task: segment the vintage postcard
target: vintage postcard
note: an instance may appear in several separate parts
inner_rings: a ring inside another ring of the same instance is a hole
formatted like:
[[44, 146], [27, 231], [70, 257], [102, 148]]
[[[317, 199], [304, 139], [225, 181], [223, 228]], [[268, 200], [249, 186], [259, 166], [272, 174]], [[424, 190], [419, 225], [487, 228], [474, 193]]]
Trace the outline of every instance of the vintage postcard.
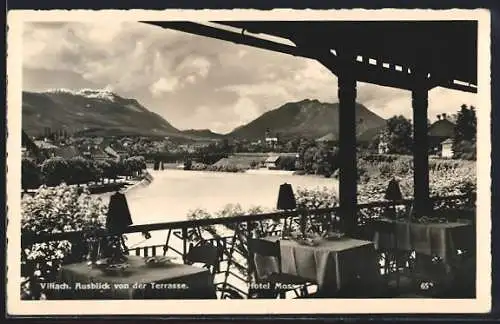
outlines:
[[7, 70], [8, 168], [7, 312], [11, 315], [120, 315], [278, 314], [487, 313], [491, 306], [490, 207], [490, 19], [488, 10], [386, 10], [303, 10], [11, 11], [8, 16]]

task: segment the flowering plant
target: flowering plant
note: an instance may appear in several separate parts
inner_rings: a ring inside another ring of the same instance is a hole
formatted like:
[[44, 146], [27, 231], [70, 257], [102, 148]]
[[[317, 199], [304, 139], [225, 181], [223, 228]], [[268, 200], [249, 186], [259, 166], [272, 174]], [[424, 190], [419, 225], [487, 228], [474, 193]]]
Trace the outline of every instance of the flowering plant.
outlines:
[[[83, 240], [71, 242], [67, 241], [54, 241], [34, 244], [23, 249], [21, 261], [22, 276], [29, 277], [31, 282], [36, 281], [53, 281], [61, 265], [66, 262], [73, 261], [82, 261], [86, 256], [88, 246], [100, 232], [104, 230], [107, 206], [105, 206], [100, 198], [94, 198], [86, 191], [80, 188], [72, 187], [63, 184], [56, 187], [41, 186], [34, 196], [24, 196], [21, 203], [21, 233], [34, 235], [67, 232], [83, 232]], [[29, 288], [22, 293], [24, 298], [32, 299], [42, 297], [33, 295], [33, 290]]]

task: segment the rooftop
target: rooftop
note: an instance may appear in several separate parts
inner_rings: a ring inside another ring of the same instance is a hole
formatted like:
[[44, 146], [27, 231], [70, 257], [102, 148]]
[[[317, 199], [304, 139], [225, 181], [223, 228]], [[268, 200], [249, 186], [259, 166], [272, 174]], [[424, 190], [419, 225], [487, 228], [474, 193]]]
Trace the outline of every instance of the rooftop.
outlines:
[[[338, 66], [337, 51], [346, 51], [352, 55], [358, 81], [387, 86], [393, 86], [410, 90], [412, 85], [411, 69], [418, 65], [423, 67], [435, 86], [477, 93], [477, 43], [478, 23], [474, 20], [450, 20], [448, 21], [230, 21], [203, 23], [183, 22], [146, 22], [154, 25], [232, 42], [327, 62], [329, 66]], [[264, 35], [282, 38], [284, 42], [273, 41], [263, 38]]]

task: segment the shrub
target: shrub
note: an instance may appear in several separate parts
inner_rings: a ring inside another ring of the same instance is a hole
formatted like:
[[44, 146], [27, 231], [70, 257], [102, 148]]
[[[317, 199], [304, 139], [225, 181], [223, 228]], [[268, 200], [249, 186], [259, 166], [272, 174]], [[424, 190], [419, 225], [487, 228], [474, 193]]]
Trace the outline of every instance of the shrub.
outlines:
[[[90, 236], [104, 229], [106, 208], [100, 198], [94, 198], [87, 192], [79, 193], [78, 188], [62, 185], [50, 188], [42, 186], [33, 197], [29, 196], [23, 197], [21, 212], [21, 235], [31, 234], [56, 233], [78, 231], [83, 231]], [[66, 241], [38, 243], [24, 249], [21, 258], [21, 268], [24, 276], [29, 276], [39, 282], [53, 282], [61, 265], [67, 262], [81, 261], [85, 258], [87, 250], [87, 241], [70, 242]], [[40, 296], [33, 295], [33, 290], [25, 290], [22, 298], [29, 299], [39, 298]]]
[[110, 179], [116, 179], [120, 173], [119, 162], [116, 161], [111, 159], [105, 160], [105, 164], [101, 164], [103, 177]]
[[208, 171], [225, 172], [230, 172], [234, 173], [241, 172], [245, 172], [248, 168], [242, 165], [238, 164], [227, 164], [219, 165], [215, 164], [215, 165], [208, 166], [206, 170]]
[[387, 162], [382, 162], [380, 163], [379, 164], [379, 171], [381, 176], [384, 177], [389, 177], [395, 173], [392, 165]]
[[190, 160], [186, 160], [184, 163], [184, 170], [191, 170], [192, 166], [192, 161]]
[[296, 193], [297, 208], [309, 209], [328, 208], [334, 207], [338, 204], [338, 200], [334, 192], [326, 187], [320, 188], [310, 189], [298, 187]]
[[67, 181], [70, 177], [70, 170], [68, 162], [64, 159], [60, 157], [54, 157], [49, 159], [45, 160], [41, 166], [41, 171], [44, 177], [45, 183], [48, 185], [58, 185], [65, 181]]
[[86, 159], [82, 157], [74, 157], [67, 161], [69, 175], [67, 181], [72, 184], [80, 184], [98, 180], [100, 178], [101, 172], [97, 167], [96, 162]]
[[22, 187], [24, 190], [29, 189], [37, 188], [41, 185], [42, 181], [42, 175], [40, 170], [34, 161], [30, 159], [24, 158], [22, 160]]
[[476, 142], [464, 140], [454, 144], [454, 153], [453, 157], [456, 159], [472, 160], [476, 160]]
[[203, 163], [200, 163], [196, 162], [192, 164], [191, 170], [202, 171], [207, 169], [207, 165]]
[[281, 156], [279, 160], [277, 165], [278, 169], [282, 170], [286, 170], [291, 171], [295, 170], [295, 166], [296, 158], [292, 156]]

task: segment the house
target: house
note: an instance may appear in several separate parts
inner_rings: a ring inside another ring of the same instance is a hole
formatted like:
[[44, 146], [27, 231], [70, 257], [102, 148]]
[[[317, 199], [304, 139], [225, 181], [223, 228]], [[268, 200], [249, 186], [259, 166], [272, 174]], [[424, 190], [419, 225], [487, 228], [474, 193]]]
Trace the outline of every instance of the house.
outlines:
[[108, 146], [115, 152], [112, 154], [116, 154], [118, 155], [120, 159], [124, 159], [128, 157], [128, 153], [125, 146], [121, 143], [119, 142], [116, 142], [112, 143]]
[[93, 146], [89, 148], [89, 149], [85, 154], [87, 157], [97, 161], [103, 161], [109, 159], [110, 157], [103, 149], [97, 146]]
[[34, 142], [26, 133], [23, 129], [22, 132], [22, 157], [25, 158], [30, 158], [34, 159], [38, 161], [43, 161], [45, 157], [44, 155], [38, 147]]
[[272, 136], [270, 131], [268, 128], [265, 133], [264, 140], [265, 143], [267, 147], [275, 149], [278, 145], [279, 140], [277, 134], [273, 136]]
[[280, 159], [280, 156], [269, 156], [264, 162], [264, 166], [269, 169], [272, 170], [272, 169], [276, 169], [278, 168], [278, 164]]
[[453, 140], [450, 138], [447, 139], [441, 143], [441, 157], [446, 158], [453, 158]]
[[275, 148], [278, 144], [278, 138], [276, 137], [266, 137], [265, 140], [265, 142], [268, 147]]
[[389, 147], [388, 143], [382, 140], [380, 140], [378, 146], [378, 154], [385, 154], [389, 153]]
[[116, 161], [119, 161], [121, 158], [120, 154], [114, 150], [114, 149], [109, 146], [106, 146], [104, 149], [104, 151], [109, 157], [110, 158]]
[[329, 133], [325, 135], [317, 139], [316, 138], [316, 142], [326, 144], [333, 144], [338, 140], [336, 136], [332, 133]]
[[94, 138], [93, 139], [93, 143], [97, 145], [102, 145], [105, 139], [102, 137], [96, 137]]
[[49, 157], [53, 157], [56, 155], [56, 151], [60, 148], [59, 147], [53, 144], [47, 139], [43, 140], [38, 140], [34, 141], [34, 143], [37, 147], [45, 156]]
[[450, 138], [453, 138], [455, 130], [455, 123], [448, 118], [446, 114], [438, 115], [438, 120], [431, 125], [428, 130], [429, 138], [429, 147], [431, 151], [435, 152], [439, 152], [442, 142]]
[[70, 159], [82, 155], [80, 151], [74, 146], [63, 146], [65, 147], [61, 147], [56, 150], [55, 155], [66, 159]]

